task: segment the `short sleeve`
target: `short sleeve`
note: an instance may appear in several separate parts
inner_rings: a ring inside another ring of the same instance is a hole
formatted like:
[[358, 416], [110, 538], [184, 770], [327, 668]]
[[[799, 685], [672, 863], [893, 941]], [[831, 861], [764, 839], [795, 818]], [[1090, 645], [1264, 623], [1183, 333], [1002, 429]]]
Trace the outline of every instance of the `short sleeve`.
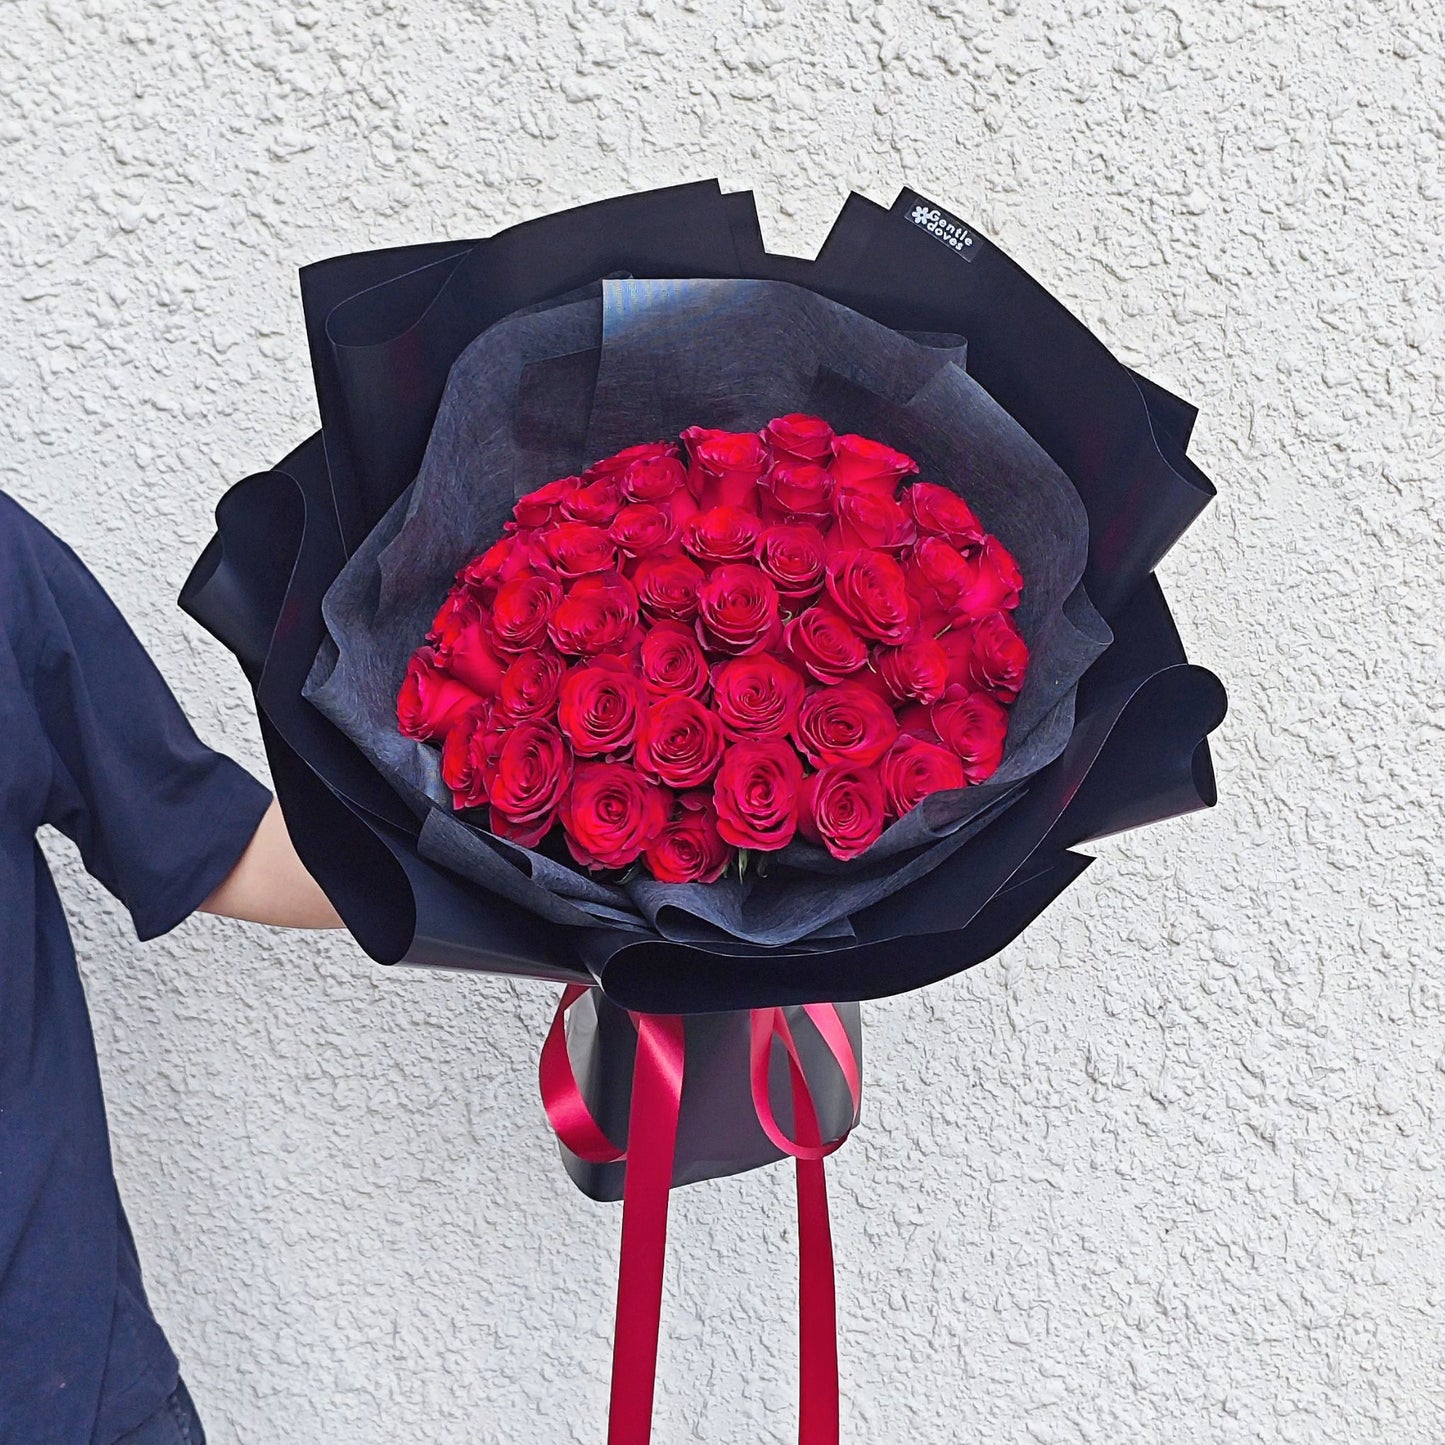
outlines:
[[76, 842], [88, 870], [128, 907], [141, 940], [167, 932], [196, 909], [227, 876], [252, 837], [270, 801], [270, 793], [236, 762], [202, 745], [151, 659], [110, 599], [72, 551], [25, 513], [24, 546], [10, 549], [21, 565], [35, 568], [23, 592], [38, 615], [30, 619], [34, 706], [52, 754], [52, 773], [45, 819]]

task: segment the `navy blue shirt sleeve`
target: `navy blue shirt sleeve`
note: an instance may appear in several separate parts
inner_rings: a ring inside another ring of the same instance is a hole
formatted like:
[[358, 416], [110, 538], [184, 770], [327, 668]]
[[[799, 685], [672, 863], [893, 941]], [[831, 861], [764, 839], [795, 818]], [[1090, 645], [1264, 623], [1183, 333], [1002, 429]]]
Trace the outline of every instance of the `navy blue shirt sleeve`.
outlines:
[[26, 543], [36, 566], [33, 698], [51, 753], [52, 768], [45, 819], [76, 842], [88, 870], [127, 906], [142, 941], [167, 932], [197, 908], [229, 873], [254, 833], [271, 797], [268, 791], [235, 762], [201, 744], [157, 669], [109, 597], [71, 550], [28, 516]]

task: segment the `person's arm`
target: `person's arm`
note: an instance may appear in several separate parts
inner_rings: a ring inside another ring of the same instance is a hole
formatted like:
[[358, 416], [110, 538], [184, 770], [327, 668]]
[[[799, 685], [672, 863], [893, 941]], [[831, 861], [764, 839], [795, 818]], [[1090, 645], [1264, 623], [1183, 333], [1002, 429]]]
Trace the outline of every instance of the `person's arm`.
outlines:
[[306, 870], [294, 848], [278, 804], [273, 800], [237, 863], [215, 891], [200, 904], [200, 911], [242, 920], [290, 928], [337, 928], [345, 926], [323, 891]]

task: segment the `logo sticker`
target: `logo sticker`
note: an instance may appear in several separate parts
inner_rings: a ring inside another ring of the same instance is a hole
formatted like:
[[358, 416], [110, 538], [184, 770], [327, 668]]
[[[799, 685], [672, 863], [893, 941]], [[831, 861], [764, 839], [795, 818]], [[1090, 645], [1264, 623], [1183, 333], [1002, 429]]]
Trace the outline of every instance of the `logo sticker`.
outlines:
[[927, 205], [917, 204], [908, 214], [908, 219], [913, 223], [946, 245], [965, 260], [972, 261], [977, 248], [977, 238], [964, 224]]

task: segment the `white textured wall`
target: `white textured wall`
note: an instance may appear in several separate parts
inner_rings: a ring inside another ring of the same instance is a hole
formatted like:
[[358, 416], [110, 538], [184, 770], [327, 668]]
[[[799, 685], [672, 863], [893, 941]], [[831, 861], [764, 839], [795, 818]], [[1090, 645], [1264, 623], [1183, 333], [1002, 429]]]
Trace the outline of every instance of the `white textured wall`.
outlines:
[[[1226, 679], [1234, 707], [1216, 748], [1223, 802], [1216, 811], [1111, 842], [1085, 881], [1003, 957], [960, 979], [872, 1009], [866, 1121], [834, 1170], [848, 1441], [1436, 1443], [1445, 1440], [1444, 1011], [1439, 945], [1441, 515], [1442, 14], [1434, 0], [1164, 4], [1149, 0], [851, 0], [351, 0], [249, 7], [241, 0], [25, 0], [0, 6], [1, 483], [78, 545], [133, 619], [206, 736], [257, 765], [260, 751], [237, 669], [172, 603], [224, 486], [283, 452], [314, 424], [294, 268], [351, 249], [476, 233], [586, 198], [709, 174], [755, 188], [774, 244], [813, 248], [850, 185], [884, 202], [905, 179], [977, 223], [1074, 306], [1123, 357], [1201, 405], [1195, 452], [1222, 495], [1167, 565], [1166, 583], [1192, 653]], [[218, 1445], [601, 1441], [618, 1217], [565, 1182], [534, 1097], [534, 1053], [550, 1003], [546, 988], [378, 970], [354, 950], [199, 919], [145, 949], [59, 848], [95, 1016], [119, 1164], [155, 1295]], [[794, 1387], [789, 1176], [776, 1170], [678, 1198], [662, 1365], [658, 1441], [788, 1441]]]

